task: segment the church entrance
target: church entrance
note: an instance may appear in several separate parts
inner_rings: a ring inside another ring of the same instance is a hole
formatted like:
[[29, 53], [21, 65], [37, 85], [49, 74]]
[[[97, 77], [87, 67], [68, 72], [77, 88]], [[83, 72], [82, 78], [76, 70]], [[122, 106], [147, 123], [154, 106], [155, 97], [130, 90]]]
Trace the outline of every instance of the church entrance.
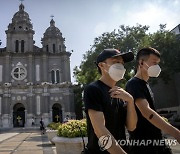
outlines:
[[61, 105], [56, 103], [57, 104], [54, 104], [52, 108], [52, 112], [53, 118], [52, 116], [53, 122], [61, 122], [62, 123], [63, 122], [62, 115], [62, 109]]
[[15, 106], [14, 104], [13, 111], [13, 126], [16, 127], [24, 127], [25, 121], [25, 108], [23, 104], [19, 103], [18, 102]]

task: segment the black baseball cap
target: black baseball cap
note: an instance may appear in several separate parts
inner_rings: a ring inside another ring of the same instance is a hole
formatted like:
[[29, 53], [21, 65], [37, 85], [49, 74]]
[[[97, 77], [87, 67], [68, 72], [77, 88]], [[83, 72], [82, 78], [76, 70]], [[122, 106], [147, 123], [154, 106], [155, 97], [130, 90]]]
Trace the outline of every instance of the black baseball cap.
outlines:
[[134, 59], [134, 55], [131, 51], [129, 52], [122, 52], [116, 49], [104, 49], [98, 56], [96, 60], [96, 64], [97, 64], [106, 60], [106, 59], [120, 56], [123, 58], [124, 63], [126, 63], [132, 61]]

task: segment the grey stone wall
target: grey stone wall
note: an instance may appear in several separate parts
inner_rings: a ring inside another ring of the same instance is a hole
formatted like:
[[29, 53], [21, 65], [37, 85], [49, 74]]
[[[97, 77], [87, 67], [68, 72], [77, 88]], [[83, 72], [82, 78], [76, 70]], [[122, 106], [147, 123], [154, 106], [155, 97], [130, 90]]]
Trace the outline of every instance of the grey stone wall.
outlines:
[[155, 105], [157, 109], [170, 108], [172, 108], [178, 111], [180, 106], [180, 73], [175, 73], [177, 74], [173, 75], [167, 84], [165, 83], [160, 79], [158, 79], [158, 83], [154, 85], [151, 85], [153, 93], [154, 93], [155, 101]]

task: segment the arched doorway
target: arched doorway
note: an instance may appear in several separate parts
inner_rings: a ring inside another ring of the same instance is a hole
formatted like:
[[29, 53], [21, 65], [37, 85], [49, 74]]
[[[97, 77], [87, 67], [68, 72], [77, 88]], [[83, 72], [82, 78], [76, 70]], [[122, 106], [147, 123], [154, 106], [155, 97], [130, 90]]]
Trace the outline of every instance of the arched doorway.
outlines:
[[25, 121], [25, 108], [23, 104], [19, 103], [18, 103], [14, 105], [13, 110], [13, 126], [16, 127], [24, 127]]
[[62, 123], [63, 122], [62, 115], [62, 109], [61, 105], [56, 103], [56, 105], [55, 103], [52, 107], [52, 114], [53, 118], [52, 116], [53, 122], [61, 122]]

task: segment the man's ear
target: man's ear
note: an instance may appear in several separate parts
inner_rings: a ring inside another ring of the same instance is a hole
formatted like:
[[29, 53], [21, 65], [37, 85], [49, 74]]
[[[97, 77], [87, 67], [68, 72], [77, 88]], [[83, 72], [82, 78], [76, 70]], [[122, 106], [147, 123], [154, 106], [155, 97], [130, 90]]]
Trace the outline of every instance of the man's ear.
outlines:
[[103, 63], [101, 61], [99, 64], [98, 62], [98, 65], [101, 69], [103, 67]]
[[144, 65], [143, 64], [143, 60], [140, 60], [139, 63], [140, 66]]

